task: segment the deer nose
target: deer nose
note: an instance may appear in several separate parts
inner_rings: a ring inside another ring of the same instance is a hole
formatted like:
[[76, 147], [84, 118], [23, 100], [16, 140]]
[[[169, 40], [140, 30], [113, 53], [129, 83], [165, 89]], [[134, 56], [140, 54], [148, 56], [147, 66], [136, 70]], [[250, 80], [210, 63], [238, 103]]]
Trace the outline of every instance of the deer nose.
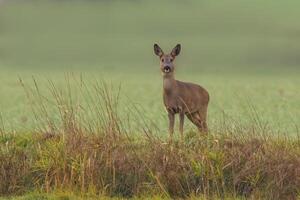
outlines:
[[168, 72], [172, 71], [171, 70], [170, 66], [164, 66], [163, 70], [164, 68], [164, 72], [168, 73]]

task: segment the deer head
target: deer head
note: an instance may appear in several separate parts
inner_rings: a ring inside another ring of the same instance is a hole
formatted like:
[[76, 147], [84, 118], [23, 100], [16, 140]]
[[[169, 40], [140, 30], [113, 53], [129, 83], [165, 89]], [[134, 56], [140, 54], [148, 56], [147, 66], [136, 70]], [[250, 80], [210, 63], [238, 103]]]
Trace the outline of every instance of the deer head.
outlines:
[[157, 45], [159, 44], [154, 44], [154, 52], [158, 57], [159, 55], [160, 63], [160, 67], [161, 71], [164, 76], [167, 75], [173, 75], [174, 70], [175, 72], [175, 67], [174, 63], [175, 57], [179, 55], [181, 49], [181, 45], [179, 44], [177, 44], [169, 54], [164, 54], [163, 50]]

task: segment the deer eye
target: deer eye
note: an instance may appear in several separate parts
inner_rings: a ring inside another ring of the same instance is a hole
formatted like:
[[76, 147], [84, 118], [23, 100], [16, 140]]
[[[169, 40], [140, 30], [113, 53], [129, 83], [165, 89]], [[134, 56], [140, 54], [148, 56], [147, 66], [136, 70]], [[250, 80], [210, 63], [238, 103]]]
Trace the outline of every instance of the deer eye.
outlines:
[[162, 59], [162, 62], [164, 62], [164, 59]]
[[171, 62], [174, 60], [171, 58], [170, 61]]

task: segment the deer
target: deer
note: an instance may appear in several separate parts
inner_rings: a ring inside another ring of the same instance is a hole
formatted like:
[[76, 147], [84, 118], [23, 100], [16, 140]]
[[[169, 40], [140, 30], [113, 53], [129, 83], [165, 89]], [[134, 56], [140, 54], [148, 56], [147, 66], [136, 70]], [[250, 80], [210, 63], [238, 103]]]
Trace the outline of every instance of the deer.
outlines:
[[197, 127], [199, 132], [206, 134], [208, 131], [207, 121], [206, 123], [209, 98], [209, 94], [206, 89], [196, 84], [187, 82], [183, 82], [175, 79], [175, 66], [174, 62], [176, 57], [180, 54], [181, 49], [181, 45], [179, 44], [176, 45], [169, 54], [165, 54], [158, 44], [154, 44], [154, 53], [159, 57], [160, 63], [160, 70], [162, 75], [163, 81], [163, 99], [164, 105], [168, 114], [169, 124], [169, 133], [172, 140], [174, 130], [175, 114], [179, 114], [179, 131], [182, 139], [183, 138], [183, 134], [184, 118], [185, 116]]

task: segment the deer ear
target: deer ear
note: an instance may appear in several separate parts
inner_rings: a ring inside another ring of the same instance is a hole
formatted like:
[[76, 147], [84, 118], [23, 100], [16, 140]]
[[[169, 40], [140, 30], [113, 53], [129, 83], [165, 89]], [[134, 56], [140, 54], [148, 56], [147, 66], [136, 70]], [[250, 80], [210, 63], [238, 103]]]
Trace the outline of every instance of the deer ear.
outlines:
[[159, 44], [154, 44], [154, 52], [156, 55], [160, 57], [164, 54], [162, 50], [158, 45]]
[[179, 44], [177, 44], [173, 49], [171, 53], [171, 54], [173, 57], [178, 56], [181, 50], [181, 45]]

